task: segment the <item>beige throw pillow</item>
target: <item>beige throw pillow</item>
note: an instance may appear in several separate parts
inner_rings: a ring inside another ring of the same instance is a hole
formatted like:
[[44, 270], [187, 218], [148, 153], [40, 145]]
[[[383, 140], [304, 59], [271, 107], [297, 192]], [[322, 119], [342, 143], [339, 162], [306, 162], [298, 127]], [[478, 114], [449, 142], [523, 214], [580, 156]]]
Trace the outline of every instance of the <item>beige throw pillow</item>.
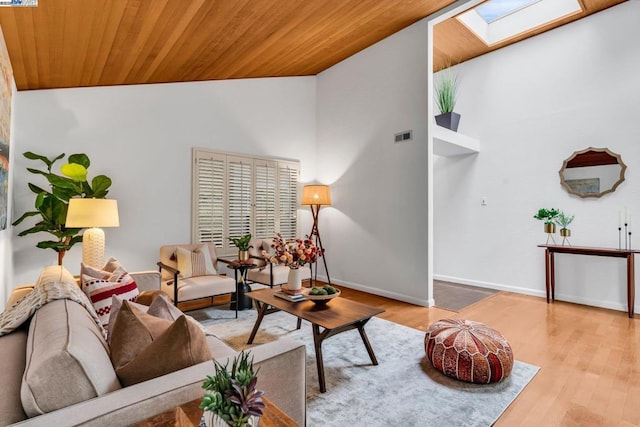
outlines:
[[217, 274], [212, 262], [210, 252], [207, 245], [201, 245], [193, 251], [180, 247], [178, 247], [176, 251], [177, 261], [177, 266], [180, 273], [179, 277], [184, 279], [194, 277]]

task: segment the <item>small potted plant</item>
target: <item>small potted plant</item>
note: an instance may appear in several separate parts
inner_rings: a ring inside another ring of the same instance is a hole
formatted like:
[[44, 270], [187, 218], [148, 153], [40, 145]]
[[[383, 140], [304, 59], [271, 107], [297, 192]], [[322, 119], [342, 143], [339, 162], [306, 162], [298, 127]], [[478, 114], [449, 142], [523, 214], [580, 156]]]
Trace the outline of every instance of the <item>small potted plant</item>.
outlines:
[[441, 114], [435, 116], [436, 123], [440, 126], [456, 131], [460, 120], [460, 114], [453, 112], [456, 102], [456, 98], [460, 82], [458, 75], [452, 71], [448, 66], [438, 74], [434, 84], [434, 96], [436, 104]]
[[569, 229], [567, 228], [574, 219], [575, 215], [568, 215], [561, 211], [560, 211], [555, 219], [555, 223], [561, 227], [560, 231], [560, 235], [564, 238], [570, 237], [571, 233]]
[[236, 427], [257, 426], [265, 405], [262, 399], [264, 393], [256, 389], [257, 379], [257, 372], [253, 367], [253, 358], [249, 359], [249, 353], [243, 351], [233, 360], [230, 372], [228, 368], [228, 361], [225, 366], [214, 360], [215, 372], [213, 376], [207, 375], [202, 387], [207, 390], [199, 407], [205, 410], [204, 416], [207, 427], [222, 427], [231, 426]]
[[241, 262], [245, 262], [249, 260], [249, 249], [254, 247], [250, 245], [250, 241], [252, 236], [250, 233], [240, 237], [236, 238], [228, 237], [232, 242], [238, 249], [238, 260]]
[[533, 218], [544, 221], [544, 229], [545, 233], [551, 234], [555, 233], [555, 226], [554, 219], [559, 215], [560, 211], [554, 208], [550, 209], [546, 209], [542, 208], [543, 209], [539, 209], [537, 213]]

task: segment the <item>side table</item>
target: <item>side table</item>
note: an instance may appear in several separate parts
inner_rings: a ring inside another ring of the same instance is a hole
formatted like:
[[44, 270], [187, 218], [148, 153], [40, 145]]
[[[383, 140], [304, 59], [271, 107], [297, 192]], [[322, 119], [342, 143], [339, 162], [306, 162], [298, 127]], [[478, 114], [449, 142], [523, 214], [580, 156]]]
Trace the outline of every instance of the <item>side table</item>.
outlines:
[[219, 258], [218, 260], [226, 264], [228, 268], [234, 269], [234, 276], [236, 283], [235, 299], [232, 300], [230, 308], [236, 311], [236, 319], [238, 316], [238, 310], [252, 309], [253, 305], [253, 300], [245, 295], [247, 292], [251, 292], [251, 287], [246, 283], [248, 270], [257, 267], [257, 265], [251, 262], [243, 262], [236, 260], [230, 260]]

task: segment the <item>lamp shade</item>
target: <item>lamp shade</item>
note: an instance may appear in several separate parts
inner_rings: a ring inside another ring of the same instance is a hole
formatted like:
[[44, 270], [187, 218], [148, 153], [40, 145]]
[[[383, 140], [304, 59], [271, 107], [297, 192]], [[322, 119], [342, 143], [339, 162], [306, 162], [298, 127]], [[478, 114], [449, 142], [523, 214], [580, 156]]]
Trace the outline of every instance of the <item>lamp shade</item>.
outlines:
[[301, 205], [331, 205], [330, 189], [328, 185], [306, 185], [303, 187], [302, 200]]
[[70, 228], [108, 227], [119, 227], [119, 218], [117, 205], [117, 201], [112, 199], [78, 198], [71, 198], [69, 203], [66, 220], [65, 227]]

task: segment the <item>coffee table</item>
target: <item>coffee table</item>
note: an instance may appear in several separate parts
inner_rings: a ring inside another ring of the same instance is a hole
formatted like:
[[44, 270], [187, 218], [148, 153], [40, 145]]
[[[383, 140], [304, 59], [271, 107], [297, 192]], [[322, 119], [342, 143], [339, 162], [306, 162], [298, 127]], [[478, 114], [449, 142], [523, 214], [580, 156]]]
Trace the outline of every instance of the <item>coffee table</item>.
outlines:
[[[135, 424], [134, 427], [159, 427], [164, 426], [187, 427], [197, 427], [201, 425], [203, 411], [199, 406], [203, 399], [199, 398], [189, 402]], [[296, 427], [298, 424], [267, 398], [263, 396], [263, 400], [266, 405], [259, 423], [260, 427]]]
[[284, 311], [298, 318], [298, 330], [301, 325], [301, 319], [310, 322], [312, 326], [320, 391], [324, 393], [326, 389], [322, 351], [322, 342], [330, 337], [349, 330], [357, 328], [373, 365], [379, 364], [364, 329], [367, 322], [374, 316], [383, 312], [384, 310], [339, 297], [332, 299], [327, 305], [317, 305], [310, 301], [290, 302], [274, 295], [278, 288], [253, 291], [245, 294], [255, 301], [258, 312], [258, 316], [248, 341], [248, 345], [252, 343], [263, 319], [267, 315], [279, 311]]

